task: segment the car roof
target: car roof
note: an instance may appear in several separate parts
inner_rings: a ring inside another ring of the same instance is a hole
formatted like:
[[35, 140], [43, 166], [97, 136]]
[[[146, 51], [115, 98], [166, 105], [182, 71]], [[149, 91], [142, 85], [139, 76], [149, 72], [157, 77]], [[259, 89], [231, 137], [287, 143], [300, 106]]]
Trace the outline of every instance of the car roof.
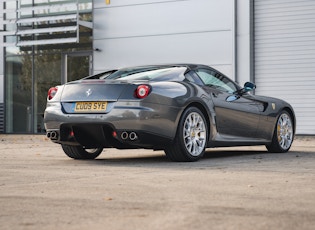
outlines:
[[150, 68], [160, 68], [177, 67], [185, 67], [190, 70], [191, 70], [202, 67], [206, 68], [210, 68], [213, 69], [209, 66], [201, 64], [183, 63], [170, 63], [168, 64], [158, 64], [148, 65], [132, 66], [120, 68], [117, 68], [117, 70], [132, 69]]
[[194, 69], [194, 68], [203, 66], [206, 67], [210, 67], [208, 66], [199, 64], [183, 63], [171, 63], [167, 64], [163, 64], [149, 65], [145, 66], [147, 65], [145, 65], [141, 67], [146, 67], [144, 66], [149, 67], [149, 66], [156, 67], [165, 67], [163, 66], [168, 67], [188, 67], [190, 69]]

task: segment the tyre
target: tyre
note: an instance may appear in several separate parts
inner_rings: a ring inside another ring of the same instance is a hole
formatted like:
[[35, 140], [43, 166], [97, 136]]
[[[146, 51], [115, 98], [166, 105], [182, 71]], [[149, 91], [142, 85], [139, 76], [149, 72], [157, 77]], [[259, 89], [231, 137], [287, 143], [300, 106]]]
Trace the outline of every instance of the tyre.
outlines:
[[203, 114], [198, 108], [194, 107], [188, 107], [184, 112], [181, 118], [178, 126], [176, 135], [174, 141], [170, 145], [166, 147], [165, 152], [168, 157], [173, 161], [179, 161], [183, 162], [192, 161], [196, 161], [200, 159], [204, 154], [207, 143], [208, 136], [208, 132], [207, 123]]
[[78, 146], [62, 145], [62, 148], [65, 154], [69, 157], [75, 159], [94, 159], [100, 155], [102, 153], [103, 149], [104, 148], [86, 149], [82, 147], [84, 146]]
[[291, 116], [288, 112], [284, 111], [282, 111], [278, 117], [273, 136], [271, 144], [266, 146], [269, 152], [278, 153], [280, 153], [287, 152], [290, 148], [293, 142], [294, 134], [292, 117]]

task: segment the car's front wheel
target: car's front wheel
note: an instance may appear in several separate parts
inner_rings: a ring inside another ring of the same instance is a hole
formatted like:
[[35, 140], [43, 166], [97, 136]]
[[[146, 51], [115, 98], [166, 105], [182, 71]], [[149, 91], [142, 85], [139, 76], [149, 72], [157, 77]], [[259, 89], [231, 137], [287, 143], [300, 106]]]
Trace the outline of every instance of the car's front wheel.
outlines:
[[69, 157], [75, 159], [94, 159], [100, 155], [102, 153], [103, 149], [104, 148], [86, 149], [82, 146], [78, 146], [64, 145], [62, 143], [62, 148], [65, 154]]
[[280, 153], [287, 152], [290, 148], [293, 142], [294, 134], [292, 117], [291, 116], [287, 111], [282, 111], [278, 117], [276, 127], [275, 126], [272, 142], [268, 145], [266, 145], [266, 149], [267, 148], [269, 152], [278, 153]]
[[204, 116], [202, 112], [198, 108], [194, 107], [188, 107], [184, 112], [180, 120], [176, 136], [174, 140], [170, 145], [165, 148], [165, 153], [171, 160], [176, 161], [196, 161], [200, 159], [204, 154], [207, 142], [208, 132], [207, 124]]

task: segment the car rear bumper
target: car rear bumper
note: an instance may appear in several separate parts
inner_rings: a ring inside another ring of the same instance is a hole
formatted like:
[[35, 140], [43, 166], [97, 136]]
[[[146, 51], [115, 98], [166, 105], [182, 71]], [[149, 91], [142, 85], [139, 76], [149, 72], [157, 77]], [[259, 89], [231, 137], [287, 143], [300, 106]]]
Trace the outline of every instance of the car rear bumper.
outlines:
[[44, 120], [47, 136], [54, 142], [62, 144], [70, 144], [75, 145], [79, 144], [88, 147], [107, 147], [126, 148], [137, 147], [158, 148], [173, 139], [176, 133], [178, 119], [178, 115], [181, 109], [175, 107], [165, 106], [159, 104], [139, 105], [139, 103], [121, 102], [117, 102], [108, 114], [68, 114], [64, 112], [60, 103], [55, 102], [48, 104], [45, 113]]

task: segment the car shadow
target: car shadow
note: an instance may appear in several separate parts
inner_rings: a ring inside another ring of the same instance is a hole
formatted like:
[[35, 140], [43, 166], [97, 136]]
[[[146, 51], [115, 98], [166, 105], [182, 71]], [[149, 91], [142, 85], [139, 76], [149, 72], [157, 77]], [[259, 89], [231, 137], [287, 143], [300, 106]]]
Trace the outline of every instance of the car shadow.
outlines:
[[[212, 149], [206, 151], [204, 157], [198, 161], [194, 162], [173, 162], [161, 151], [156, 152], [152, 151], [147, 152], [143, 155], [136, 155], [130, 154], [130, 156], [126, 153], [121, 156], [117, 155], [113, 157], [111, 156], [106, 156], [104, 151], [104, 155], [102, 158], [102, 154], [99, 158], [93, 160], [89, 160], [79, 161], [80, 163], [85, 164], [91, 164], [103, 166], [105, 165], [116, 166], [143, 167], [149, 166], [152, 167], [173, 167], [180, 166], [195, 167], [208, 165], [209, 166], [213, 166], [217, 164], [223, 165], [225, 164], [230, 165], [232, 160], [238, 160], [261, 159], [265, 158], [269, 155], [274, 155], [277, 153], [268, 153], [267, 151], [257, 150], [222, 150]], [[279, 155], [283, 155], [283, 153], [279, 153]], [[289, 152], [294, 155], [294, 152]]]
[[227, 158], [236, 157], [253, 155], [262, 154], [270, 154], [266, 151], [258, 150], [221, 150], [215, 149], [217, 150], [208, 150], [206, 151], [204, 156], [203, 159], [208, 159], [223, 158]]
[[74, 165], [99, 167], [101, 168], [105, 167], [145, 169], [148, 172], [160, 171], [161, 169], [170, 170], [199, 170], [222, 169], [244, 167], [260, 167], [264, 164], [282, 164], [285, 162], [296, 161], [299, 157], [305, 160], [313, 154], [309, 154], [309, 152], [293, 151], [286, 153], [271, 153], [261, 150], [243, 150], [233, 149], [229, 150], [211, 149], [207, 150], [203, 158], [195, 162], [174, 162], [167, 158], [163, 151], [144, 151], [143, 155], [139, 153], [125, 152], [121, 155], [117, 154], [110, 154], [106, 156], [106, 152], [103, 152], [101, 156], [93, 160], [75, 160], [75, 164], [73, 160], [68, 160], [63, 163]]

